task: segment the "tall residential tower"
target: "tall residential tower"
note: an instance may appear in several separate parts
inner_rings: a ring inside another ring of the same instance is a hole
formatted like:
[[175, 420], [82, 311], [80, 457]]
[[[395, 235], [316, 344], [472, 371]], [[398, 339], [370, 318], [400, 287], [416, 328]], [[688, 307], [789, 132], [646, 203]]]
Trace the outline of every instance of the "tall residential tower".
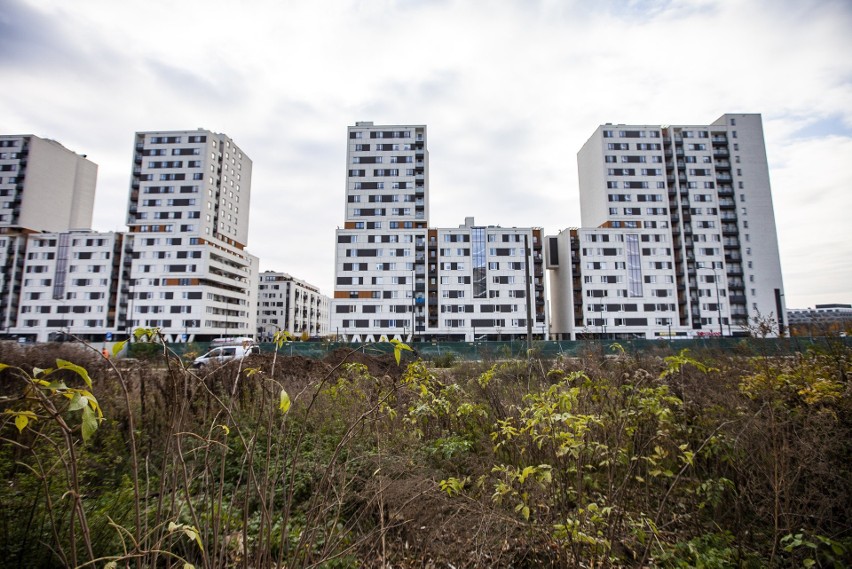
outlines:
[[72, 152], [55, 141], [32, 135], [0, 135], [0, 328], [7, 330], [15, 326], [24, 277], [23, 272], [27, 235], [47, 231], [59, 232], [91, 227], [97, 172], [97, 166], [83, 155]]
[[757, 114], [727, 114], [708, 125], [600, 125], [578, 154], [582, 225], [590, 229], [574, 230], [549, 239], [548, 259], [558, 296], [553, 297], [555, 333], [623, 334], [653, 337], [702, 333], [729, 335], [745, 332], [751, 319], [760, 317], [780, 320], [777, 332], [784, 333], [783, 285], [761, 117]]
[[246, 251], [248, 231], [252, 162], [228, 136], [201, 129], [190, 131], [136, 132], [127, 220], [132, 258], [125, 267], [129, 280], [128, 314], [123, 321], [128, 330], [137, 327], [159, 327], [167, 337], [205, 340], [224, 335], [252, 335], [256, 328], [258, 259]]

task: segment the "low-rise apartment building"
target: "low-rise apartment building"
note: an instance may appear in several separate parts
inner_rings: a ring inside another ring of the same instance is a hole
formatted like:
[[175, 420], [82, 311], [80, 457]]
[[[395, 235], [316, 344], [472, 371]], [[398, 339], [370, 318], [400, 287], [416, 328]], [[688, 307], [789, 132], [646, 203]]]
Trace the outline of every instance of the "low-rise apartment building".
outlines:
[[270, 271], [265, 271], [260, 274], [258, 292], [257, 338], [263, 340], [270, 341], [276, 331], [281, 330], [291, 333], [294, 337], [311, 338], [323, 338], [329, 335], [329, 297], [321, 293], [317, 287], [285, 273]]

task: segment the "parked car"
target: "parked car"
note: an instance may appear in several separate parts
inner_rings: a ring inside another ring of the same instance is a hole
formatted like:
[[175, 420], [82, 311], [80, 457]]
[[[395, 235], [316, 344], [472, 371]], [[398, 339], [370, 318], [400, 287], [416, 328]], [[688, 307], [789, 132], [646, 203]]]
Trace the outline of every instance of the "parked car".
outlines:
[[239, 345], [221, 346], [215, 347], [204, 354], [196, 358], [193, 362], [192, 367], [199, 368], [211, 363], [223, 363], [235, 359], [242, 359], [250, 355], [260, 353], [260, 347], [255, 344], [244, 343]]

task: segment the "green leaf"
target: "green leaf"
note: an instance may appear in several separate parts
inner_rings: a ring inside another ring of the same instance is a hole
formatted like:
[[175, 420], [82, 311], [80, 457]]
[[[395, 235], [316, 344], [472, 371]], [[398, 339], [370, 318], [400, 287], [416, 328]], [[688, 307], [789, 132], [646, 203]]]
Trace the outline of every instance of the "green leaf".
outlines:
[[79, 393], [74, 393], [69, 404], [68, 411], [76, 411], [82, 409], [88, 405], [88, 400], [80, 395]]
[[159, 328], [156, 327], [152, 328], [138, 328], [133, 331], [133, 335], [136, 340], [140, 342], [143, 338], [145, 341], [152, 341], [156, 338], [159, 333]]
[[198, 544], [199, 548], [203, 551], [203, 546], [199, 534], [197, 530], [194, 526], [185, 526], [183, 529], [184, 534], [192, 540], [195, 540]]
[[390, 341], [394, 348], [394, 355], [397, 365], [401, 364], [400, 363], [402, 350], [413, 351], [411, 347], [404, 343], [395, 339]]
[[89, 388], [93, 387], [92, 386], [92, 381], [88, 374], [87, 370], [82, 367], [62, 359], [57, 359], [56, 361], [58, 369], [67, 369], [72, 371], [78, 374], [82, 378]]
[[20, 414], [15, 417], [15, 424], [19, 431], [22, 432], [29, 422], [29, 418], [24, 414]]
[[277, 330], [273, 336], [273, 342], [277, 349], [281, 348], [285, 342], [292, 341], [293, 337], [288, 331], [284, 330]]
[[519, 484], [523, 484], [528, 477], [536, 472], [536, 468], [532, 466], [526, 466], [523, 470], [518, 477]]
[[83, 409], [82, 426], [82, 435], [84, 442], [88, 442], [88, 441], [98, 428], [98, 420], [94, 412], [90, 406], [86, 405]]
[[1, 371], [11, 366], [8, 366], [10, 365], [0, 363], [0, 371]]
[[104, 567], [104, 569], [117, 569], [117, 561], [109, 561]]
[[282, 389], [280, 393], [279, 408], [282, 412], [282, 413], [286, 414], [289, 410], [291, 406], [291, 401], [289, 396], [286, 391], [287, 390]]
[[37, 420], [36, 414], [32, 411], [27, 410], [23, 411], [13, 411], [9, 409], [4, 410], [4, 414], [15, 416], [15, 424], [21, 433], [29, 422]]
[[123, 341], [118, 342], [112, 346], [112, 356], [114, 357], [120, 352], [123, 350], [128, 341], [125, 340]]

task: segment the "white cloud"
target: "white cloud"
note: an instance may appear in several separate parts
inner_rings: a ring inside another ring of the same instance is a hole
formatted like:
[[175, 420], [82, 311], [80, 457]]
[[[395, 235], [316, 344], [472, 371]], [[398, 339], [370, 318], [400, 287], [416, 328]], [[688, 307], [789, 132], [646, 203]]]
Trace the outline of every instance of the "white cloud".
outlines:
[[580, 224], [577, 191], [576, 152], [599, 123], [708, 123], [726, 112], [760, 112], [764, 116], [788, 306], [806, 306], [821, 302], [852, 302], [849, 274], [852, 246], [845, 242], [841, 214], [852, 210], [849, 172], [842, 170], [852, 147], [852, 35], [852, 9], [845, 0], [805, 2], [770, 0], [585, 2], [497, 0], [488, 2], [388, 0], [282, 1], [124, 1], [5, 0], [0, 25], [0, 70], [8, 87], [0, 93], [4, 132], [29, 132], [54, 138], [100, 164], [96, 229], [123, 229], [133, 131], [204, 127], [230, 135], [254, 161], [250, 250], [261, 257], [261, 268], [286, 271], [332, 291], [334, 228], [343, 222], [345, 127], [357, 121], [428, 124], [431, 163], [431, 220], [435, 225], [454, 226], [473, 214], [478, 222], [508, 226], [541, 225], [549, 232]]

